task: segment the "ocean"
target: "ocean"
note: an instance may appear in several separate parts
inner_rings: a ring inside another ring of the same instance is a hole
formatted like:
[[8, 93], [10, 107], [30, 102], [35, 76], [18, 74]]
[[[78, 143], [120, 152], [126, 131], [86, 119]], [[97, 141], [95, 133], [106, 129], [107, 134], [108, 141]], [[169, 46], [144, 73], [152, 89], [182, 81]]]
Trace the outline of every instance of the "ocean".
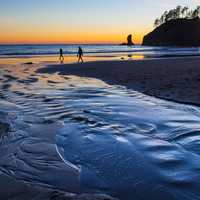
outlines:
[[70, 45], [69, 44], [51, 45], [45, 45], [39, 44], [37, 45], [0, 45], [0, 58], [19, 57], [45, 56], [55, 55], [59, 54], [59, 49], [62, 48], [63, 50], [65, 55], [76, 55], [78, 47], [80, 46], [83, 48], [84, 54], [89, 56], [96, 55], [116, 55], [114, 54], [121, 55], [140, 55], [149, 58], [147, 57], [152, 57], [183, 56], [196, 56], [200, 55], [200, 48], [198, 47], [189, 48], [167, 47], [156, 47], [136, 45], [131, 47], [118, 45], [94, 45], [96, 44], [90, 45], [86, 44], [82, 45], [78, 45], [74, 44]]

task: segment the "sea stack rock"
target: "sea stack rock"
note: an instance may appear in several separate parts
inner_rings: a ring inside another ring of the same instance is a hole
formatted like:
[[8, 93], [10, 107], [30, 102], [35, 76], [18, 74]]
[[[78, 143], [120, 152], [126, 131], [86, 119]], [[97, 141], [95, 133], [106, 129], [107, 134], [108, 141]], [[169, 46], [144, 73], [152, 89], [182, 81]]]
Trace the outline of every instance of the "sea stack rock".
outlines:
[[134, 43], [132, 41], [132, 35], [130, 35], [132, 34], [128, 35], [127, 40], [127, 45], [130, 46], [134, 45]]
[[195, 18], [193, 19], [179, 19], [171, 20], [163, 24], [158, 27], [153, 31], [145, 36], [144, 37], [143, 41], [143, 45], [152, 46], [174, 46], [187, 47], [191, 47], [200, 46], [200, 20], [199, 18]]
[[127, 43], [121, 43], [123, 44], [120, 44], [126, 46], [124, 45], [129, 46], [135, 45], [134, 44], [132, 40], [132, 35], [131, 34], [127, 36]]

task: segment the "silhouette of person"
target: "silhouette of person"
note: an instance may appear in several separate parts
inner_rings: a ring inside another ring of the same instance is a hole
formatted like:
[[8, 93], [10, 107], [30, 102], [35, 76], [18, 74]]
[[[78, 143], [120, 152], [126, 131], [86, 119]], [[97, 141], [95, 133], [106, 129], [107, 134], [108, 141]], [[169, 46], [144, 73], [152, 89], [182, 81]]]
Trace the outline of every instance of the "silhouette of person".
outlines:
[[63, 49], [60, 49], [60, 55], [59, 60], [60, 58], [61, 64], [64, 60], [63, 51]]
[[83, 64], [83, 57], [82, 59], [83, 55], [83, 51], [81, 47], [79, 47], [78, 50], [78, 54], [77, 55], [78, 59], [78, 63], [80, 63], [80, 60]]

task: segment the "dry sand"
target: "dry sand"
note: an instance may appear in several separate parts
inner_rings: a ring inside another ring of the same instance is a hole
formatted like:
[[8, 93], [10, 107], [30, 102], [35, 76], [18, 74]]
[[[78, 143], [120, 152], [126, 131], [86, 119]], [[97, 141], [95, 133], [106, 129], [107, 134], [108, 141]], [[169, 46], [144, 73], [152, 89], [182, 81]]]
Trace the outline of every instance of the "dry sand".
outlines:
[[59, 73], [63, 75], [74, 75], [86, 77], [97, 78], [102, 80], [110, 84], [122, 85], [127, 87], [149, 95], [161, 98], [178, 102], [191, 104], [198, 105], [200, 104], [200, 58], [179, 58], [157, 59], [148, 60], [128, 61], [112, 61], [90, 62], [82, 64], [49, 65], [37, 71], [43, 73]]

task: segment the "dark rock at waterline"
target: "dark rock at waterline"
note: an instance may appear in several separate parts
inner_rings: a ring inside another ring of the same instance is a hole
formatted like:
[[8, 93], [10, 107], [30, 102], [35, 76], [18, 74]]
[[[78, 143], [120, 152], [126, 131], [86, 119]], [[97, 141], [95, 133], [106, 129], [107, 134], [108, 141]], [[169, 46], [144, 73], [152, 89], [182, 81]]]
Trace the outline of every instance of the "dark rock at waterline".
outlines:
[[23, 64], [30, 65], [35, 64], [32, 62], [27, 62]]
[[132, 40], [132, 35], [130, 35], [132, 34], [128, 35], [127, 39], [127, 43], [123, 43], [120, 45], [129, 46], [133, 46], [134, 44]]
[[144, 37], [143, 41], [143, 45], [154, 46], [180, 46], [185, 47], [200, 46], [200, 20], [199, 18], [196, 18], [192, 19], [179, 19], [171, 20], [163, 24], [145, 36]]

